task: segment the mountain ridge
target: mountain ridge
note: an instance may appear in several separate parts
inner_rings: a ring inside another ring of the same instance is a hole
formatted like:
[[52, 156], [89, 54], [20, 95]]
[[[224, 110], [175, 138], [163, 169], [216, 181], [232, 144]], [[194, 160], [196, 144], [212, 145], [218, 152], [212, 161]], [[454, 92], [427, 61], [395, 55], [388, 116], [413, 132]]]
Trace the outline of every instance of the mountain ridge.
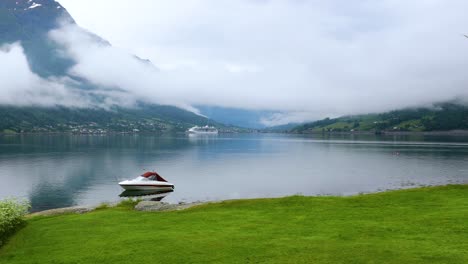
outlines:
[[0, 133], [14, 134], [23, 133], [42, 133], [61, 132], [80, 133], [80, 134], [132, 132], [151, 132], [155, 133], [176, 132], [184, 132], [189, 128], [196, 125], [205, 125], [208, 123], [217, 127], [224, 132], [235, 132], [244, 131], [238, 128], [228, 127], [176, 107], [170, 106], [157, 106], [153, 105], [149, 106], [142, 106], [134, 108], [126, 108], [114, 107], [106, 111], [101, 109], [89, 108], [51, 107], [46, 108], [40, 107], [22, 107], [0, 106]]
[[61, 20], [67, 21], [67, 23], [75, 24], [76, 22], [64, 7], [54, 0], [2, 0], [0, 7], [0, 45], [9, 43], [20, 42], [32, 71], [42, 77], [67, 75], [67, 71], [73, 64], [72, 60], [61, 56], [57, 46], [48, 37], [49, 31], [58, 27]]
[[468, 130], [468, 106], [461, 102], [447, 102], [445, 103], [437, 103], [430, 107], [409, 108], [374, 114], [369, 114], [348, 116], [344, 116], [336, 118], [327, 118], [297, 126], [288, 131], [292, 133], [328, 133], [332, 132], [345, 133], [372, 132], [372, 133], [393, 132], [421, 132], [440, 131], [463, 130]]
[[[22, 107], [7, 105], [0, 106], [0, 132], [14, 133], [71, 131], [77, 127], [92, 127], [98, 124], [102, 129], [115, 132], [128, 130], [124, 123], [140, 124], [133, 129], [145, 131], [161, 132], [172, 131], [181, 131], [191, 126], [210, 124], [225, 128], [226, 126], [192, 112], [173, 106], [151, 104], [139, 102], [133, 107], [126, 108], [114, 105], [113, 106], [99, 107], [99, 100], [106, 100], [96, 96], [96, 105], [88, 108], [65, 107], [61, 106], [40, 107], [34, 105]], [[76, 62], [71, 58], [64, 56], [60, 46], [49, 38], [50, 31], [59, 28], [62, 20], [78, 28], [105, 46], [112, 46], [109, 42], [94, 34], [78, 26], [73, 18], [59, 2], [52, 0], [1, 0], [0, 5], [0, 47], [7, 44], [20, 43], [32, 72], [43, 78], [67, 77], [74, 81], [73, 89], [91, 90], [99, 88], [86, 80], [69, 74], [69, 70]], [[142, 63], [153, 65], [152, 63], [133, 54], [133, 58]], [[67, 121], [66, 113], [70, 115]], [[83, 124], [72, 125], [78, 122]], [[129, 119], [124, 121], [123, 117]]]

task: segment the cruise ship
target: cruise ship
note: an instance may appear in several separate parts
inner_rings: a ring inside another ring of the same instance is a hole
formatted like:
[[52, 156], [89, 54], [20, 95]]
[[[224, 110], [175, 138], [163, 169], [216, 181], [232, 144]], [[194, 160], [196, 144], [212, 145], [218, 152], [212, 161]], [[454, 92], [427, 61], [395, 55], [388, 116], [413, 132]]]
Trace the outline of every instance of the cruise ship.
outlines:
[[190, 128], [187, 132], [187, 133], [192, 134], [218, 134], [218, 130], [214, 127], [211, 127], [207, 125], [208, 126], [201, 127], [197, 126]]

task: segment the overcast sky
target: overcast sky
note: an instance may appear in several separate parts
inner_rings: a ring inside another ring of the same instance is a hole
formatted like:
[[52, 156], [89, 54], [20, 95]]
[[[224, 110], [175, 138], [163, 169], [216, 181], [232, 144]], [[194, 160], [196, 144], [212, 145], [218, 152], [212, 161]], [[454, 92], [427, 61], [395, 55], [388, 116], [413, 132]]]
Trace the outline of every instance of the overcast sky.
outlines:
[[[273, 110], [281, 113], [265, 119], [265, 123], [278, 124], [290, 121], [302, 121], [338, 115], [385, 111], [403, 107], [427, 105], [434, 102], [468, 97], [468, 39], [462, 36], [468, 32], [468, 1], [444, 0], [385, 0], [353, 1], [341, 0], [319, 1], [292, 0], [288, 1], [248, 0], [229, 1], [211, 0], [157, 1], [153, 0], [60, 0], [61, 4], [70, 12], [79, 25], [101, 36], [113, 44], [113, 50], [90, 49], [84, 38], [69, 26], [50, 34], [54, 40], [67, 45], [69, 54], [79, 61], [72, 73], [106, 86], [117, 86], [130, 94], [132, 98], [177, 105], [188, 108], [192, 105], [201, 104], [261, 110]], [[127, 54], [134, 54], [151, 60], [158, 70], [149, 69], [128, 60]]]

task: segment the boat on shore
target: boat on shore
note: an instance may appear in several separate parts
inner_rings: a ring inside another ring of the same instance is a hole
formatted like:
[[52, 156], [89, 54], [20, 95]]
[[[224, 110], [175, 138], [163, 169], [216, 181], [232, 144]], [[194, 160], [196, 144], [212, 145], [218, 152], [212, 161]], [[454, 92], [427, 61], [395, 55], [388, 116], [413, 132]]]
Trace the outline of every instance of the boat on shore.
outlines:
[[119, 185], [124, 189], [130, 191], [170, 191], [174, 190], [174, 184], [168, 182], [156, 172], [147, 172], [136, 178], [131, 180], [127, 180], [119, 182]]
[[214, 127], [210, 126], [206, 125], [208, 126], [199, 127], [201, 126], [196, 126], [189, 129], [187, 131], [188, 134], [218, 134], [218, 130]]

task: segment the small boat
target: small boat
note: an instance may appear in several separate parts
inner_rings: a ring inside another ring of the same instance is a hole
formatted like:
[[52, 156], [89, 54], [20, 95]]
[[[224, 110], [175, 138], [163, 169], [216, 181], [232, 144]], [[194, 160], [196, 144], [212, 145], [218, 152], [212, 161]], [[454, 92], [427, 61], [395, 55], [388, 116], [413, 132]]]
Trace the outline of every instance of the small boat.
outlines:
[[190, 128], [187, 132], [187, 133], [192, 134], [218, 134], [218, 130], [214, 127], [206, 126], [202, 127], [197, 126]]
[[119, 182], [119, 184], [123, 189], [131, 191], [146, 191], [150, 190], [159, 191], [172, 191], [174, 188], [174, 184], [168, 182], [157, 173], [155, 172], [147, 172], [132, 180], [127, 180]]

